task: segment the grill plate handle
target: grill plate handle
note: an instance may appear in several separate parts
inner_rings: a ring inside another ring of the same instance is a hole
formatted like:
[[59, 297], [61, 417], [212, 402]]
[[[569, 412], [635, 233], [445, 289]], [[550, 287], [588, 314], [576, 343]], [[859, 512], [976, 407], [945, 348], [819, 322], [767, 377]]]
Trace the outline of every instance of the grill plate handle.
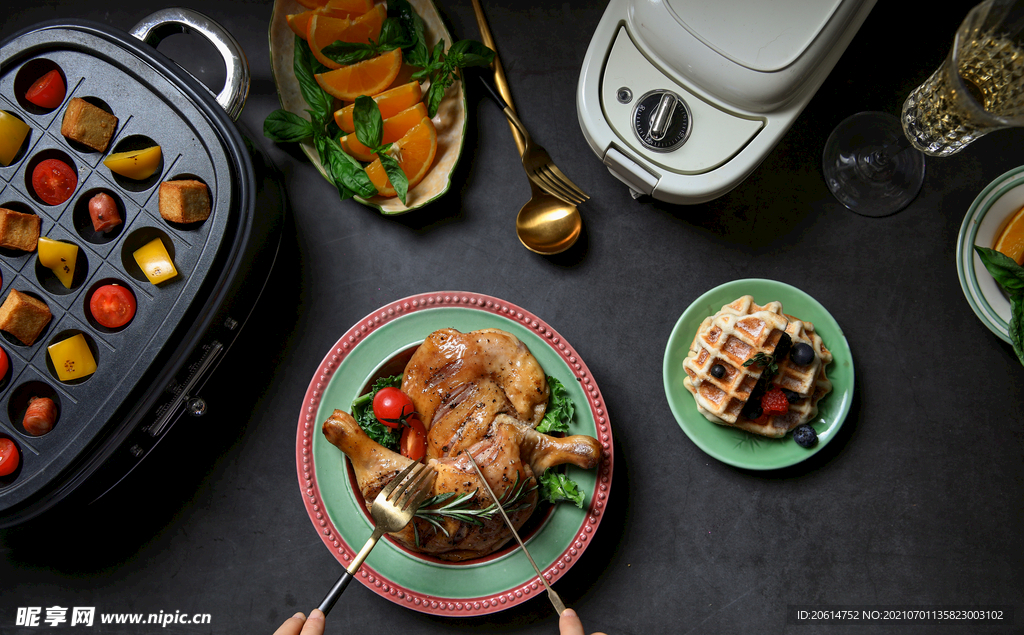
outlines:
[[221, 55], [225, 64], [226, 76], [225, 84], [220, 93], [215, 95], [216, 101], [227, 113], [233, 121], [238, 119], [246, 101], [250, 85], [250, 75], [249, 66], [241, 45], [222, 27], [212, 19], [194, 10], [178, 7], [172, 7], [155, 12], [144, 18], [130, 30], [131, 35], [155, 48], [163, 38], [176, 33], [196, 33], [207, 39]]

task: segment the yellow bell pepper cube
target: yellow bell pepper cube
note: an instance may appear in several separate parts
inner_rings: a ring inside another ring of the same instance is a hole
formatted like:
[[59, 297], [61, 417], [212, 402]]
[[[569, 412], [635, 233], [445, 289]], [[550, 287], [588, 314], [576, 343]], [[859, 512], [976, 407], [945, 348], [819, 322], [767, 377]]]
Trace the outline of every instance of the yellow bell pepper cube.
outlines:
[[19, 118], [5, 111], [0, 111], [0, 165], [9, 166], [17, 155], [30, 131], [30, 127]]
[[150, 282], [155, 285], [175, 277], [177, 272], [173, 262], [161, 239], [155, 238], [133, 253], [134, 258]]
[[116, 174], [135, 180], [145, 180], [152, 176], [159, 169], [162, 156], [161, 146], [153, 146], [140, 150], [113, 153], [103, 160], [104, 165]]
[[79, 333], [69, 338], [48, 346], [48, 352], [60, 381], [67, 382], [89, 376], [96, 371], [97, 365], [94, 357], [83, 334]]
[[40, 237], [37, 245], [39, 261], [44, 266], [51, 270], [64, 286], [69, 289], [72, 285], [78, 252], [78, 247], [73, 244], [50, 239], [46, 237]]

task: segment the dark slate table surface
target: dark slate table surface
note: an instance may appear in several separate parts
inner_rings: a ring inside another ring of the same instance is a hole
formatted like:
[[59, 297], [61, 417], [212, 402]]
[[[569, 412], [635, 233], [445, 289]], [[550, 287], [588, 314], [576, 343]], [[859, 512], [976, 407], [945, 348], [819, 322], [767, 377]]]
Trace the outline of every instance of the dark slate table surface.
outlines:
[[[313, 608], [341, 571], [306, 515], [297, 483], [293, 443], [303, 394], [320, 361], [342, 333], [377, 307], [420, 291], [463, 290], [493, 295], [528, 309], [558, 330], [584, 358], [604, 395], [615, 441], [614, 479], [608, 509], [591, 546], [556, 587], [591, 629], [615, 633], [1024, 633], [1024, 558], [1021, 547], [1024, 491], [1024, 371], [1010, 349], [976, 320], [960, 289], [954, 262], [956, 234], [972, 199], [993, 179], [1024, 162], [1024, 130], [994, 132], [953, 158], [929, 160], [923, 192], [905, 212], [882, 220], [854, 216], [833, 199], [820, 176], [820, 153], [831, 128], [851, 113], [867, 110], [897, 112], [905, 96], [940, 63], [970, 2], [933, 12], [881, 1], [818, 93], [757, 171], [726, 197], [691, 208], [633, 199], [592, 154], [576, 122], [575, 89], [585, 51], [606, 5], [593, 0], [484, 2], [523, 122], [592, 199], [582, 206], [585, 234], [571, 251], [551, 258], [531, 254], [515, 240], [514, 216], [529, 194], [504, 117], [476, 90], [470, 91], [467, 145], [450, 192], [425, 210], [388, 218], [352, 202], [343, 202], [295, 148], [275, 146], [260, 135], [263, 119], [278, 106], [268, 55], [269, 1], [213, 0], [196, 6], [226, 27], [243, 44], [252, 68], [252, 91], [240, 122], [279, 166], [291, 197], [281, 255], [254, 318], [205, 392], [211, 412], [203, 419], [183, 420], [124, 484], [87, 509], [62, 509], [0, 535], [0, 633], [38, 632], [14, 626], [18, 606], [95, 606], [98, 612], [183, 612], [211, 614], [209, 626], [167, 626], [166, 633], [271, 633], [288, 615]], [[857, 368], [852, 410], [838, 438], [808, 462], [778, 472], [760, 473], [733, 468], [703, 454], [678, 427], [665, 401], [661, 371], [665, 342], [680, 313], [701, 293], [726, 281], [749, 277], [775, 278], [803, 289], [827, 307], [846, 333]], [[396, 605], [354, 583], [329, 618], [328, 633], [556, 632], [556, 617], [542, 597], [491, 616], [461, 619], [426, 616]], [[915, 606], [1006, 605], [1017, 611], [1012, 625], [800, 626], [787, 624], [787, 607], [798, 604]], [[125, 30], [164, 4], [153, 0], [56, 0], [7, 7], [0, 36], [51, 18], [87, 18]], [[211, 83], [224, 76], [208, 51], [174, 35], [160, 49]], [[470, 0], [444, 0], [441, 10], [456, 37], [479, 37]], [[91, 633], [162, 632], [96, 625]]]

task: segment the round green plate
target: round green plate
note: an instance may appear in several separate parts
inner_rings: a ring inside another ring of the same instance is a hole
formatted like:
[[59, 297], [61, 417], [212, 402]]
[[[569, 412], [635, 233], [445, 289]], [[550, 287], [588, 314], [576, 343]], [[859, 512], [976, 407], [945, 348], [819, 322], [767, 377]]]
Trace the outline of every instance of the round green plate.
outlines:
[[[669, 338], [663, 362], [663, 379], [669, 406], [681, 428], [700, 449], [718, 460], [737, 467], [756, 470], [778, 469], [799, 463], [819, 451], [833, 439], [850, 409], [854, 385], [854, 367], [848, 343], [840, 327], [824, 307], [808, 294], [790, 285], [768, 279], [745, 279], [729, 282], [708, 291], [692, 303], [678, 320]], [[779, 440], [765, 437], [709, 421], [698, 411], [693, 397], [683, 384], [686, 374], [682, 366], [698, 327], [705, 318], [717, 312], [725, 305], [745, 295], [752, 295], [759, 305], [780, 300], [785, 313], [812, 323], [835, 359], [825, 370], [833, 385], [833, 391], [819, 402], [818, 418], [810, 422], [818, 434], [819, 441], [813, 448], [805, 449], [794, 442], [791, 434]]]
[[[345, 567], [373, 531], [359, 494], [352, 487], [344, 455], [324, 438], [320, 428], [335, 409], [349, 410], [353, 401], [389, 358], [421, 343], [432, 331], [449, 326], [464, 332], [493, 327], [510, 332], [526, 344], [548, 374], [561, 380], [577, 407], [571, 433], [592, 435], [602, 443], [602, 458], [597, 470], [587, 471], [570, 466], [568, 472], [586, 495], [585, 509], [561, 503], [531, 532], [522, 537], [548, 582], [556, 581], [580, 557], [601, 520], [610, 490], [613, 459], [612, 436], [601, 395], [587, 368], [567, 342], [538, 317], [505, 301], [478, 294], [459, 292], [437, 292], [408, 297], [379, 309], [351, 328], [325, 357], [309, 385], [299, 417], [296, 448], [298, 478], [307, 510], [324, 543]], [[369, 589], [392, 601], [421, 612], [453, 616], [481, 615], [502, 610], [546, 592], [525, 556], [514, 543], [493, 555], [463, 563], [449, 563], [412, 553], [386, 538], [378, 543], [355, 577]]]
[[997, 336], [1009, 343], [1009, 324], [1012, 314], [1009, 299], [988, 271], [974, 250], [975, 245], [991, 248], [1007, 222], [1024, 204], [1024, 166], [1020, 166], [1005, 173], [990, 183], [974, 200], [965, 217], [958, 235], [956, 261], [959, 280], [966, 298], [979, 320]]

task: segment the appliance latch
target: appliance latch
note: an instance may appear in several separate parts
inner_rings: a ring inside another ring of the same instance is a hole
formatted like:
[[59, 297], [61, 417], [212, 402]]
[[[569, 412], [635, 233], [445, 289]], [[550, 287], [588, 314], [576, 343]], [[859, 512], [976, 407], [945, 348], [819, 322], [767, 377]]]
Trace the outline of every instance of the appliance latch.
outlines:
[[629, 187], [634, 199], [643, 194], [652, 195], [661, 177], [653, 174], [644, 167], [629, 158], [613, 147], [609, 147], [603, 158], [603, 162], [608, 168], [612, 175]]

